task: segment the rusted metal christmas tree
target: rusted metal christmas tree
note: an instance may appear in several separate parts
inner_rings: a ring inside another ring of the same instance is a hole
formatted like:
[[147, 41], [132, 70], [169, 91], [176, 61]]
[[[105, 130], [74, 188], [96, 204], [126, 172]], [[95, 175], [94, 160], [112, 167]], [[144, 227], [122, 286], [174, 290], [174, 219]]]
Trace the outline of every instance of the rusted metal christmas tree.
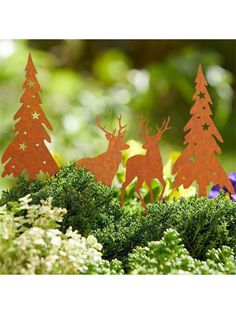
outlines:
[[21, 175], [23, 171], [27, 171], [30, 179], [35, 179], [37, 174], [41, 171], [50, 175], [52, 175], [58, 172], [59, 168], [45, 144], [45, 141], [51, 142], [50, 136], [46, 133], [45, 126], [52, 131], [52, 127], [41, 107], [41, 101], [40, 94], [42, 90], [36, 77], [37, 72], [32, 60], [31, 54], [29, 54], [28, 61], [25, 69], [26, 77], [23, 87], [25, 91], [20, 99], [21, 106], [15, 115], [13, 119], [18, 120], [15, 126], [15, 131], [16, 135], [14, 139], [5, 151], [2, 157], [2, 163], [6, 163], [2, 176], [10, 175], [12, 174], [16, 177]]
[[184, 131], [187, 132], [184, 143], [186, 147], [174, 165], [172, 172], [176, 175], [173, 187], [176, 188], [183, 184], [184, 188], [188, 188], [195, 180], [197, 182], [199, 189], [199, 195], [203, 196], [207, 194], [207, 187], [210, 183], [217, 184], [222, 188], [225, 186], [230, 193], [234, 192], [233, 187], [225, 172], [217, 159], [216, 154], [221, 154], [221, 150], [216, 141], [223, 142], [222, 138], [211, 119], [212, 113], [210, 106], [213, 104], [206, 88], [208, 84], [204, 76], [201, 65], [199, 65], [198, 71], [195, 82], [196, 82], [195, 92], [192, 98], [195, 102], [190, 111], [191, 118], [184, 128]]

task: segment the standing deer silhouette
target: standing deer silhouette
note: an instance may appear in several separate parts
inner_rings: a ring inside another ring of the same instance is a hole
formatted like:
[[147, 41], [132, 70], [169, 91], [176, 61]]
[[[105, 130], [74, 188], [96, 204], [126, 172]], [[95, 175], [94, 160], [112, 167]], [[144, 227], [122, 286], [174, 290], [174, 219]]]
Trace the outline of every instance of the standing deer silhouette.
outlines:
[[105, 126], [102, 127], [98, 116], [96, 117], [96, 121], [97, 125], [105, 134], [106, 138], [109, 142], [107, 150], [103, 153], [96, 157], [92, 158], [84, 158], [76, 162], [76, 167], [82, 167], [90, 171], [94, 174], [96, 181], [99, 181], [106, 185], [110, 186], [112, 183], [112, 181], [118, 170], [122, 157], [121, 151], [129, 148], [129, 145], [125, 144], [124, 138], [126, 134], [126, 130], [124, 130], [127, 125], [122, 125], [121, 119], [121, 115], [117, 117], [119, 125], [119, 129], [116, 135], [116, 129], [114, 129], [112, 133], [107, 131]]
[[152, 180], [156, 178], [159, 180], [162, 185], [162, 191], [160, 195], [159, 199], [162, 199], [165, 190], [166, 184], [163, 178], [163, 165], [159, 147], [156, 143], [161, 140], [163, 133], [167, 130], [171, 128], [169, 127], [170, 117], [166, 120], [163, 121], [161, 128], [156, 127], [157, 133], [153, 136], [149, 136], [149, 130], [147, 122], [141, 117], [140, 120], [140, 125], [141, 131], [140, 136], [144, 141], [143, 148], [147, 150], [145, 155], [136, 155], [128, 159], [126, 165], [126, 177], [125, 181], [122, 185], [121, 200], [121, 207], [123, 206], [124, 200], [124, 196], [125, 190], [135, 177], [138, 179], [136, 184], [135, 189], [141, 201], [143, 207], [146, 208], [146, 205], [140, 193], [140, 189], [145, 181], [150, 191], [151, 202], [153, 203], [154, 199], [152, 187]]

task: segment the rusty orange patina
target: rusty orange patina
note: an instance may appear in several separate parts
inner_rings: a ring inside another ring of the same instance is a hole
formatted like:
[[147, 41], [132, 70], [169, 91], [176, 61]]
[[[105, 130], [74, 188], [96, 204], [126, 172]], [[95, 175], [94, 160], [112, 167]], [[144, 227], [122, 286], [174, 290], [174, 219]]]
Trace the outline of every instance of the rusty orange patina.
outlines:
[[145, 181], [150, 191], [151, 202], [154, 202], [154, 199], [152, 187], [152, 179], [158, 179], [162, 185], [162, 191], [159, 198], [162, 199], [164, 192], [166, 184], [163, 178], [163, 165], [159, 147], [157, 144], [161, 139], [163, 134], [166, 130], [170, 129], [169, 125], [170, 119], [164, 120], [161, 128], [156, 127], [157, 133], [151, 137], [147, 123], [141, 116], [140, 121], [140, 127], [141, 131], [140, 136], [144, 141], [143, 148], [147, 150], [145, 155], [136, 155], [128, 159], [126, 165], [126, 174], [125, 181], [122, 185], [121, 202], [121, 207], [123, 206], [125, 190], [130, 183], [137, 177], [137, 182], [135, 186], [135, 190], [137, 193], [141, 201], [143, 207], [147, 207], [140, 193], [140, 189]]
[[96, 181], [101, 182], [106, 185], [111, 186], [113, 180], [118, 170], [122, 157], [121, 151], [129, 148], [129, 145], [125, 144], [124, 138], [126, 134], [126, 125], [122, 125], [122, 119], [121, 114], [118, 118], [119, 128], [117, 132], [115, 128], [112, 133], [106, 130], [106, 126], [101, 127], [100, 121], [98, 116], [96, 119], [97, 125], [105, 134], [106, 138], [109, 143], [107, 150], [103, 153], [96, 157], [92, 158], [84, 158], [76, 162], [76, 167], [82, 167], [90, 171], [94, 174]]
[[233, 187], [225, 172], [217, 159], [215, 154], [221, 154], [221, 150], [216, 141], [223, 142], [223, 140], [211, 118], [212, 115], [211, 106], [213, 104], [206, 87], [208, 84], [203, 73], [201, 64], [199, 66], [197, 75], [195, 81], [196, 85], [193, 97], [194, 103], [190, 111], [191, 117], [187, 124], [185, 125], [184, 130], [186, 133], [184, 143], [186, 147], [174, 165], [172, 172], [176, 175], [173, 187], [174, 189], [182, 185], [187, 188], [195, 181], [197, 182], [200, 196], [205, 196], [207, 193], [207, 187], [210, 183], [217, 184], [222, 188], [225, 186], [230, 193], [234, 193]]
[[41, 171], [50, 175], [53, 175], [58, 172], [59, 168], [57, 164], [46, 146], [44, 141], [51, 142], [50, 136], [46, 133], [45, 126], [52, 131], [52, 126], [46, 117], [43, 109], [42, 111], [40, 94], [42, 90], [36, 77], [37, 71], [32, 60], [31, 54], [29, 54], [28, 61], [25, 70], [26, 74], [26, 78], [23, 84], [25, 91], [20, 99], [21, 107], [15, 115], [14, 118], [17, 122], [15, 126], [15, 137], [8, 147], [6, 149], [2, 157], [2, 163], [6, 163], [3, 171], [2, 176], [11, 175], [17, 177], [21, 175], [23, 171], [27, 171], [28, 175], [30, 179], [35, 179], [37, 174]]

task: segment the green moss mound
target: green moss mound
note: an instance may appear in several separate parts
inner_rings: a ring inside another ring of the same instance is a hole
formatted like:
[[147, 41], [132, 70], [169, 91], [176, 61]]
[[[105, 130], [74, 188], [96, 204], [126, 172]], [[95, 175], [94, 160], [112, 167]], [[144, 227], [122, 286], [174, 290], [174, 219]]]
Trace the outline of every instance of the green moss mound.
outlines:
[[53, 197], [52, 206], [66, 207], [67, 212], [60, 227], [63, 232], [70, 226], [84, 236], [94, 235], [103, 246], [103, 257], [110, 260], [117, 258], [126, 262], [129, 253], [137, 246], [145, 246], [150, 241], [156, 241], [161, 239], [168, 228], [174, 228], [179, 233], [184, 245], [192, 257], [205, 260], [207, 251], [214, 248], [220, 248], [224, 245], [229, 246], [235, 253], [236, 249], [236, 202], [226, 199], [221, 195], [213, 200], [206, 197], [193, 197], [165, 203], [161, 202], [148, 205], [149, 215], [144, 216], [140, 204], [120, 208], [117, 189], [96, 183], [92, 174], [83, 169], [77, 169], [72, 164], [60, 170], [58, 174], [48, 179], [35, 181], [28, 181], [21, 177], [14, 187], [7, 191], [3, 192], [0, 202], [1, 205], [17, 200], [27, 194], [31, 194], [33, 204], [39, 204], [41, 199]]

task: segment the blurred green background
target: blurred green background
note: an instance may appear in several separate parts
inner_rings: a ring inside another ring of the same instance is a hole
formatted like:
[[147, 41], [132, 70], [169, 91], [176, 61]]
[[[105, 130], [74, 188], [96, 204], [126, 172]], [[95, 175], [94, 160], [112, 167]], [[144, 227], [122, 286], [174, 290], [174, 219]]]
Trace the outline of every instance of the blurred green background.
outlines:
[[[115, 118], [121, 112], [124, 122], [128, 123], [127, 140], [132, 139], [141, 141], [138, 130], [138, 118], [141, 113], [149, 120], [153, 133], [156, 123], [160, 124], [165, 117], [171, 116], [172, 130], [166, 133], [160, 145], [165, 163], [171, 151], [181, 150], [184, 136], [183, 128], [189, 118], [189, 111], [193, 103], [192, 98], [195, 85], [194, 81], [199, 63], [201, 63], [209, 84], [208, 90], [213, 100], [213, 111], [215, 124], [224, 138], [224, 143], [221, 147], [223, 151], [223, 155], [219, 157], [227, 172], [236, 171], [236, 117], [235, 92], [236, 82], [235, 78], [236, 70], [236, 41], [222, 40], [67, 40], [24, 40], [20, 41], [0, 40], [0, 151], [1, 155], [14, 136], [13, 129], [15, 122], [12, 118], [20, 106], [19, 99], [23, 91], [21, 87], [24, 80], [24, 70], [29, 52], [32, 52], [33, 61], [38, 71], [38, 79], [43, 90], [42, 99], [42, 106], [54, 129], [50, 134], [53, 142], [48, 146], [61, 164], [84, 157], [91, 157], [104, 151], [107, 145], [104, 135], [96, 126], [95, 119], [96, 115], [100, 115], [102, 120], [112, 129], [116, 125]], [[7, 186], [10, 182], [8, 178], [2, 178], [0, 182], [1, 189]], [[1, 173], [4, 168], [1, 164]]]

